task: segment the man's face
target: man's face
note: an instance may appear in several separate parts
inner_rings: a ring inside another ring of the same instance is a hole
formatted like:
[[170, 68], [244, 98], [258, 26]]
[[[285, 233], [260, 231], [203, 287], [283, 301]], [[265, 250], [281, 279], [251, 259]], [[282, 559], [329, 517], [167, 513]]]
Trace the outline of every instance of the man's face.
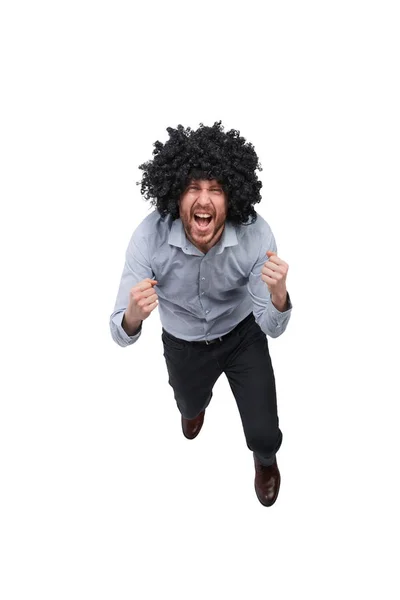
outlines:
[[[205, 253], [218, 242], [223, 232], [228, 208], [228, 204], [226, 195], [221, 185], [215, 180], [192, 180], [184, 191], [180, 199], [179, 210], [181, 220], [188, 238], [195, 246]], [[202, 218], [198, 215], [208, 215], [208, 218]]]

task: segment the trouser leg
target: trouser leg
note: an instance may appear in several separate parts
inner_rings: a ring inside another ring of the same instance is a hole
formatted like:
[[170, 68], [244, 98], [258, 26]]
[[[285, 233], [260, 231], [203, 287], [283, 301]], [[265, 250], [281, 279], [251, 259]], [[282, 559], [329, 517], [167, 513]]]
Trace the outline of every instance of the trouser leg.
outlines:
[[176, 402], [181, 415], [187, 419], [193, 419], [208, 406], [213, 394], [213, 386], [223, 371], [213, 357], [210, 346], [195, 347], [190, 343], [171, 337], [164, 331], [162, 337], [164, 348], [164, 354], [169, 378], [168, 382], [173, 389]]
[[267, 338], [255, 321], [252, 321], [238, 332], [239, 343], [227, 360], [224, 370], [237, 404], [241, 419], [247, 444], [263, 465], [271, 465], [282, 442], [282, 433], [279, 428], [279, 424], [274, 373], [269, 353]]

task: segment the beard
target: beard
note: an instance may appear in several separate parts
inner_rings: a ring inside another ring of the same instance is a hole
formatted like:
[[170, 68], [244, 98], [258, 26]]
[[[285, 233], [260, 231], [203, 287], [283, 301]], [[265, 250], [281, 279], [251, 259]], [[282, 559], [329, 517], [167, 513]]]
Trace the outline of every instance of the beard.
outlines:
[[[184, 214], [180, 215], [188, 239], [197, 247], [203, 251], [209, 249], [218, 242], [221, 236], [225, 225], [226, 215], [216, 215], [214, 211], [204, 210], [196, 210], [189, 214]], [[202, 222], [197, 222], [194, 215], [195, 212], [206, 212], [212, 215], [210, 223], [202, 225]]]

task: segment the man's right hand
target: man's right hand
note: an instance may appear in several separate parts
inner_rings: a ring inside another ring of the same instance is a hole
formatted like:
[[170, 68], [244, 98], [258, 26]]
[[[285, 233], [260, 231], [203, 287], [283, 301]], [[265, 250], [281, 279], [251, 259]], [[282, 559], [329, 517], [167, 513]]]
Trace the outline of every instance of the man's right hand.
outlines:
[[139, 329], [141, 322], [147, 318], [150, 314], [158, 305], [158, 297], [153, 288], [158, 283], [158, 281], [147, 278], [131, 288], [130, 293], [129, 304], [124, 314], [122, 325], [124, 329], [129, 335], [133, 335], [136, 330]]

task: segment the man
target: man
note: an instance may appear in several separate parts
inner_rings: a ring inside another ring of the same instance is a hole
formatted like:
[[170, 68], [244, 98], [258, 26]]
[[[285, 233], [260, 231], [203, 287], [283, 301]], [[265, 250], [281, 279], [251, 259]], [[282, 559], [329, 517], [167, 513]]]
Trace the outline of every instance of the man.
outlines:
[[139, 166], [143, 173], [140, 190], [155, 208], [134, 231], [126, 252], [126, 260], [114, 310], [110, 319], [111, 336], [121, 347], [136, 343], [141, 335], [143, 323], [158, 305], [162, 326], [162, 338], [169, 379], [181, 417], [183, 435], [194, 440], [202, 427], [206, 409], [213, 395], [213, 386], [221, 374], [225, 372], [238, 407], [247, 444], [254, 454], [256, 495], [263, 506], [272, 506], [278, 495], [281, 478], [275, 457], [282, 440], [277, 411], [275, 381], [266, 336], [277, 337], [283, 333], [290, 318], [292, 306], [286, 287], [288, 264], [277, 255], [276, 243], [269, 225], [252, 207], [261, 200], [261, 185], [255, 169], [261, 170], [254, 148], [235, 129], [225, 133], [220, 121], [209, 127], [167, 129], [170, 139], [164, 144], [155, 142], [154, 159]]

